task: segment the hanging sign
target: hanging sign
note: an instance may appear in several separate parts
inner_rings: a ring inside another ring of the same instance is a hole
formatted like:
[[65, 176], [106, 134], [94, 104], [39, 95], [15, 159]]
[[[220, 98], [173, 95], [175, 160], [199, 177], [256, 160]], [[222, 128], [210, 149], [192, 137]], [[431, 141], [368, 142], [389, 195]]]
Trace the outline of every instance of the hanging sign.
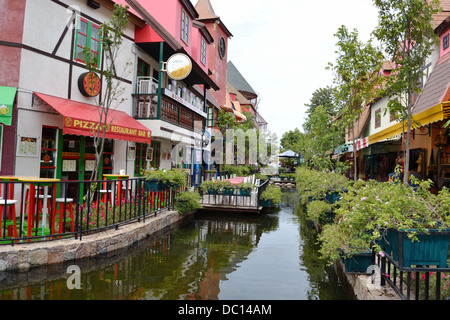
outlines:
[[101, 81], [97, 74], [96, 74], [92, 72], [87, 72], [82, 74], [81, 74], [78, 80], [78, 86], [80, 91], [84, 96], [89, 97], [94, 97], [98, 95], [100, 91], [101, 87]]
[[163, 67], [163, 71], [166, 71], [169, 77], [174, 80], [181, 80], [186, 78], [190, 73], [192, 69], [192, 63], [190, 59], [187, 55], [181, 53], [177, 53], [172, 55], [165, 64], [165, 70]]

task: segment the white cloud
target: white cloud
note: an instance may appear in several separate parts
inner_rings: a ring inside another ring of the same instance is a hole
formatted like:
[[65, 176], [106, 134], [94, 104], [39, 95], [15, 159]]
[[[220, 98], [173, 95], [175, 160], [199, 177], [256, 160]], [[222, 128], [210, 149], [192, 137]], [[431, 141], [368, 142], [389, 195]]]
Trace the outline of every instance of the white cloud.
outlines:
[[[281, 137], [284, 132], [297, 128], [302, 129], [304, 112], [313, 92], [332, 83], [331, 72], [324, 70], [329, 61], [333, 63], [336, 39], [333, 35], [341, 25], [345, 25], [350, 29], [357, 28], [361, 39], [366, 41], [377, 22], [377, 12], [372, 4], [372, 0], [324, 0], [320, 1], [290, 0], [210, 0], [215, 12], [234, 36], [229, 42], [228, 57], [260, 96], [260, 112], [269, 124], [269, 129]], [[194, 6], [198, 0], [192, 0]]]

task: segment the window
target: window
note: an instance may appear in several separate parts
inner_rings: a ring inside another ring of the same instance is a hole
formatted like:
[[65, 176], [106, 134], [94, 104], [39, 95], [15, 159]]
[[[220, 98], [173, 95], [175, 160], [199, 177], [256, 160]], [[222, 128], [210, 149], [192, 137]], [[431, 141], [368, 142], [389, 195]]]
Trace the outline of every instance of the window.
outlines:
[[379, 109], [375, 111], [375, 128], [379, 128], [381, 125], [381, 109]]
[[202, 36], [201, 41], [201, 61], [205, 66], [206, 64], [206, 56], [207, 48], [206, 41]]
[[138, 68], [137, 72], [137, 76], [139, 77], [146, 76], [150, 76], [150, 65], [139, 58], [138, 59], [138, 63], [137, 68]]
[[76, 37], [76, 43], [74, 57], [75, 60], [84, 63], [86, 62], [86, 58], [83, 52], [84, 47], [88, 47], [91, 53], [94, 57], [97, 62], [97, 67], [100, 63], [100, 56], [101, 51], [100, 36], [100, 27], [97, 25], [83, 18], [79, 17], [77, 30]]
[[396, 121], [397, 119], [397, 111], [390, 111], [390, 122]]
[[181, 22], [181, 39], [187, 44], [188, 44], [189, 30], [189, 17], [186, 12], [182, 9]]
[[447, 49], [449, 46], [449, 34], [446, 34], [443, 38], [443, 50]]
[[40, 166], [40, 178], [55, 178], [56, 166], [57, 142], [57, 127], [51, 127], [43, 126], [42, 129], [41, 147]]

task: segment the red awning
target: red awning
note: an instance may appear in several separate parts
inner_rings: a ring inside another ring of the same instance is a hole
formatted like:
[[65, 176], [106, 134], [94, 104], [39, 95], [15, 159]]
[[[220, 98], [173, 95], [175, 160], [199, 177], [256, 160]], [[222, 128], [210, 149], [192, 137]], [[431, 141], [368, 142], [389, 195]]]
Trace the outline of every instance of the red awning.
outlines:
[[[100, 118], [97, 106], [57, 97], [35, 92], [36, 95], [63, 116], [63, 134], [71, 134], [87, 136], [93, 136], [99, 125]], [[133, 118], [125, 112], [110, 109], [108, 113], [105, 137], [109, 139], [116, 139], [150, 144], [151, 140], [151, 131], [146, 127]]]

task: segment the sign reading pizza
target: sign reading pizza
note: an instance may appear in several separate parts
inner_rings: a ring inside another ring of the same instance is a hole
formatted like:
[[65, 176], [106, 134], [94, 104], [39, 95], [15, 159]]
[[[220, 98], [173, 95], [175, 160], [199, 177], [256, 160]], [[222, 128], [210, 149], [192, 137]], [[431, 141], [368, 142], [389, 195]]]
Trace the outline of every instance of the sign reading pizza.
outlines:
[[100, 125], [98, 122], [79, 119], [69, 118], [71, 117], [65, 117], [64, 122], [64, 129], [69, 133], [84, 131], [86, 135], [90, 135], [86, 132], [92, 133], [97, 132], [100, 126], [100, 130], [101, 134], [104, 130], [107, 138], [118, 139], [125, 136], [132, 137], [147, 139], [151, 139], [151, 131], [148, 131], [135, 128], [127, 127], [116, 125], [112, 123], [105, 125]]

